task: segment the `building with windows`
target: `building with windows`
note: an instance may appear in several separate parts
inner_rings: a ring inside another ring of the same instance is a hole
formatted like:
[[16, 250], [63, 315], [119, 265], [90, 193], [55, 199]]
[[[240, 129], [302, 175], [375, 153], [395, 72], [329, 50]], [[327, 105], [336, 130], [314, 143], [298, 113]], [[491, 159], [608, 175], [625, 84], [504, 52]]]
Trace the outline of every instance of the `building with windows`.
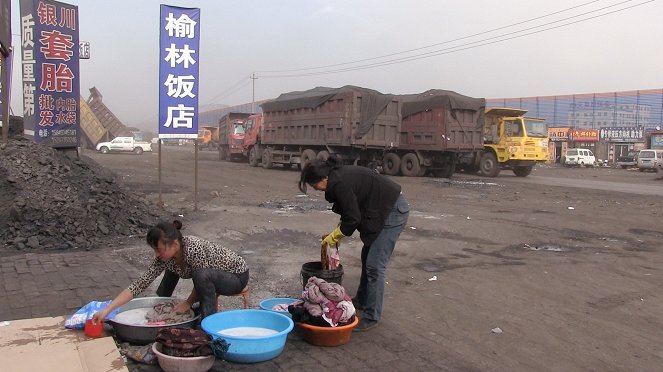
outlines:
[[616, 104], [606, 101], [597, 101], [595, 102], [587, 102], [574, 105], [573, 110], [567, 113], [567, 122], [573, 127], [579, 129], [597, 129], [603, 127], [651, 127], [651, 115], [652, 109], [650, 105], [632, 104]]

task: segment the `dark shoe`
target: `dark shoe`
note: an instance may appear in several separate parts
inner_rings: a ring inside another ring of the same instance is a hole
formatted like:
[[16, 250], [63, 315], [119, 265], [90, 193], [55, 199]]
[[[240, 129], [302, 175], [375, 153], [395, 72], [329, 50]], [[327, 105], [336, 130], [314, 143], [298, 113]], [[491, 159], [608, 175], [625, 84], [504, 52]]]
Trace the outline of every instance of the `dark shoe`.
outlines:
[[356, 298], [352, 298], [352, 303], [355, 309], [358, 310], [362, 310], [364, 309], [364, 305], [359, 303], [359, 302]]
[[362, 332], [367, 331], [378, 326], [378, 321], [369, 319], [364, 319], [362, 318], [357, 325], [353, 330], [353, 332]]

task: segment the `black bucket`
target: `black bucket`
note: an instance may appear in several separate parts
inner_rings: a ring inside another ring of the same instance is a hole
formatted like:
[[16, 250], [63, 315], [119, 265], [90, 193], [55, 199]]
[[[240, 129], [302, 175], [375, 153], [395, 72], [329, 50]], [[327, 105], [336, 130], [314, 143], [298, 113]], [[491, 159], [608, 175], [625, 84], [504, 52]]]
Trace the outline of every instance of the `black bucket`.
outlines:
[[339, 268], [332, 270], [322, 270], [322, 265], [320, 261], [315, 261], [313, 262], [308, 262], [302, 265], [301, 273], [302, 285], [304, 288], [307, 283], [309, 278], [314, 276], [316, 277], [332, 283], [342, 284], [343, 273], [343, 269], [342, 265], [339, 265]]

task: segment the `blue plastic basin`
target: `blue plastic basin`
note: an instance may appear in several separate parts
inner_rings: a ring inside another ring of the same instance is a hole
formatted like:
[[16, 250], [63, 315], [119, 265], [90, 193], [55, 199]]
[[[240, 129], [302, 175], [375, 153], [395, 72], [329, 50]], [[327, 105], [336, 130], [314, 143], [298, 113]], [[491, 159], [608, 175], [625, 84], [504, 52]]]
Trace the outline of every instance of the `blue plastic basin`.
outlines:
[[291, 314], [287, 311], [281, 311], [273, 310], [273, 307], [279, 304], [285, 304], [289, 305], [298, 300], [294, 298], [270, 298], [264, 300], [260, 302], [260, 308], [264, 310], [272, 311], [277, 313], [285, 315], [291, 318]]
[[[201, 324], [202, 329], [214, 338], [221, 338], [230, 344], [229, 348], [224, 358], [229, 361], [243, 363], [254, 363], [269, 360], [279, 355], [284, 348], [288, 333], [294, 328], [294, 322], [286, 316], [276, 312], [253, 309], [243, 309], [220, 312], [206, 317]], [[255, 327], [271, 329], [279, 333], [262, 337], [242, 337], [221, 335], [217, 332], [236, 327]]]

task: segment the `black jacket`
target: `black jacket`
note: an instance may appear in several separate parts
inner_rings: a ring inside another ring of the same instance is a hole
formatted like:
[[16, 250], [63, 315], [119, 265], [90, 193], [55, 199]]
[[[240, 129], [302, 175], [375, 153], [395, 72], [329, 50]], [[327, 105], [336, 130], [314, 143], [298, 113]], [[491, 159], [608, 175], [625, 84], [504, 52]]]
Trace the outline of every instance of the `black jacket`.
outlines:
[[333, 204], [332, 210], [341, 216], [340, 230], [345, 236], [350, 236], [355, 230], [359, 231], [362, 242], [367, 245], [371, 244], [383, 228], [385, 221], [395, 204], [400, 194], [401, 186], [384, 176], [364, 167], [356, 166], [344, 166], [330, 173], [325, 194], [325, 199]]

